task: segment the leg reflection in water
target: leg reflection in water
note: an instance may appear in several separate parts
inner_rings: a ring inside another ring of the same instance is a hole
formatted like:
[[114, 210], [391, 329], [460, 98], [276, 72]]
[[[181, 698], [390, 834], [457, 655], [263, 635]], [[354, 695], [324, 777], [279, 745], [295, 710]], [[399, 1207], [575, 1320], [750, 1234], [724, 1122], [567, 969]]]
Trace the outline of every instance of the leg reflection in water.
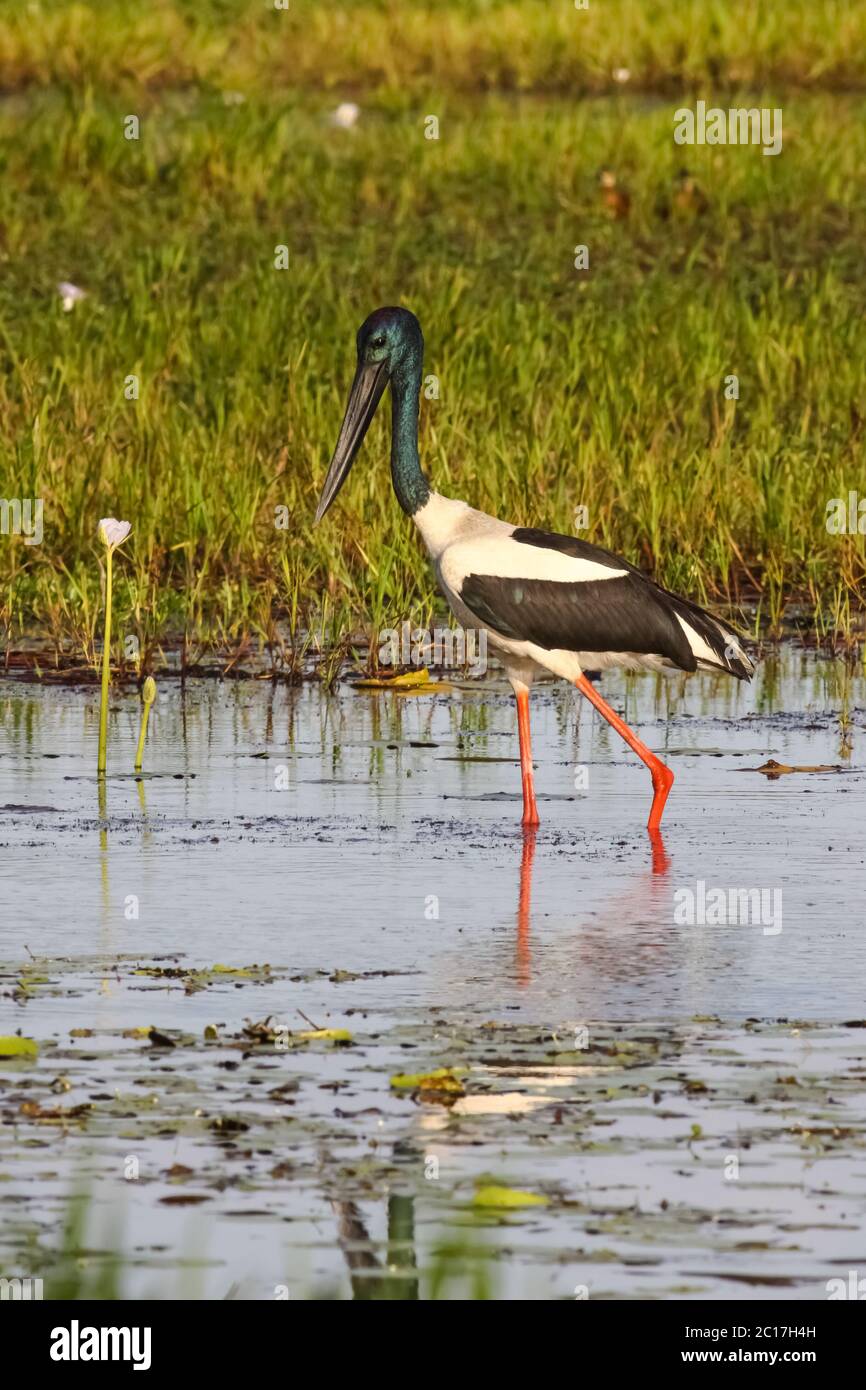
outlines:
[[[517, 916], [517, 937], [516, 962], [518, 983], [528, 985], [531, 980], [531, 904], [533, 867], [538, 829], [534, 826], [524, 826], [522, 836], [522, 848]], [[651, 879], [661, 878], [669, 872], [671, 861], [666, 851], [661, 831], [657, 828], [648, 829], [651, 853]], [[615, 905], [617, 913], [621, 914], [624, 904], [621, 898]], [[630, 889], [625, 901], [635, 900], [635, 889]], [[636, 891], [640, 901], [644, 901], [644, 886]]]
[[391, 1194], [388, 1199], [388, 1243], [387, 1262], [384, 1266], [375, 1254], [374, 1246], [358, 1206], [354, 1201], [331, 1199], [331, 1206], [337, 1218], [339, 1243], [349, 1270], [353, 1299], [357, 1301], [386, 1300], [415, 1301], [419, 1296], [414, 1226], [414, 1200], [411, 1196]]
[[526, 826], [523, 830], [517, 924], [517, 972], [519, 984], [529, 984], [531, 977], [530, 916], [531, 906], [532, 873], [536, 844], [537, 826]]
[[653, 876], [666, 874], [670, 866], [670, 859], [666, 852], [662, 835], [660, 829], [656, 828], [648, 830], [652, 853], [652, 872]]

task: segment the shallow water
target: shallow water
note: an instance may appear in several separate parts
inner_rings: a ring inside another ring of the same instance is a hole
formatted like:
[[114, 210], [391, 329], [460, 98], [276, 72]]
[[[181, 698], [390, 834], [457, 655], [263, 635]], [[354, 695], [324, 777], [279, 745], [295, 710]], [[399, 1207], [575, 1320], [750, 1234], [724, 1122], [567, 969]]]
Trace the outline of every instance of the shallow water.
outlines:
[[[497, 680], [435, 697], [278, 687], [266, 682], [164, 684], [152, 717], [144, 780], [130, 777], [139, 718], [135, 695], [115, 697], [104, 806], [96, 783], [97, 691], [0, 684], [0, 1034], [18, 1031], [41, 1042], [39, 1061], [0, 1061], [0, 1272], [49, 1260], [74, 1183], [90, 1191], [87, 1245], [123, 1249], [122, 1294], [269, 1297], [283, 1283], [294, 1296], [458, 1296], [478, 1277], [494, 1297], [596, 1297], [825, 1297], [825, 1283], [862, 1261], [866, 1154], [864, 959], [864, 679], [838, 663], [788, 649], [765, 660], [751, 688], [720, 679], [604, 676], [602, 692], [677, 773], [659, 845], [643, 830], [650, 797], [648, 773], [568, 687], [547, 685], [533, 692], [533, 738], [542, 828], [528, 840], [520, 831], [520, 782], [512, 697]], [[250, 1043], [243, 1021], [268, 1018], [290, 1029], [348, 1028], [353, 1042]], [[465, 1065], [456, 1098], [393, 1091], [391, 1074]], [[480, 1178], [548, 1197], [550, 1205], [502, 1213], [473, 1205]], [[727, 922], [693, 920], [715, 888], [752, 891], [749, 907], [726, 897]], [[768, 761], [839, 769], [768, 778], [753, 770]], [[197, 968], [269, 963], [267, 975], [191, 974]], [[45, 1109], [90, 1104], [80, 1117], [21, 1112], [34, 1100]], [[146, 1025], [164, 1032], [174, 1048], [120, 1034]], [[169, 978], [136, 973], [136, 967], [175, 968]], [[138, 1178], [123, 1178], [128, 1158], [138, 1159]]]

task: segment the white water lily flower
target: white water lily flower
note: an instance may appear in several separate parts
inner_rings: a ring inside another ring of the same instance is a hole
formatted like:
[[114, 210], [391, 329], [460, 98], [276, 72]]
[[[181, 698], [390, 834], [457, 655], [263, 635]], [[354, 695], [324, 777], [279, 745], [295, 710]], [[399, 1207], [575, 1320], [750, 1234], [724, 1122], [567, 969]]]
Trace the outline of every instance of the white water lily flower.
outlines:
[[340, 104], [332, 114], [331, 119], [332, 124], [344, 129], [352, 129], [356, 124], [360, 115], [360, 108], [356, 103], [346, 102]]
[[113, 518], [105, 518], [100, 521], [98, 528], [99, 539], [110, 549], [114, 549], [126, 540], [132, 529], [131, 523]]
[[62, 300], [62, 306], [65, 312], [71, 312], [77, 302], [87, 298], [87, 292], [74, 284], [73, 283], [64, 281], [57, 284], [57, 291]]
[[629, 69], [625, 67], [618, 67], [613, 70], [612, 75], [615, 81], [622, 84], [626, 83], [630, 80], [631, 74]]

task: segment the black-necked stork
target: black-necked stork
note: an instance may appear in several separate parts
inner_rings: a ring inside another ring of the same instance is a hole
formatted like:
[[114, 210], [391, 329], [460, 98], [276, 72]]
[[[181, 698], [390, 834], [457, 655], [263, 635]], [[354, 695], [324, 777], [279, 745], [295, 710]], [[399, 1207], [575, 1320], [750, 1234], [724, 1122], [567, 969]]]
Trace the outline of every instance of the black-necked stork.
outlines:
[[500, 658], [516, 695], [523, 788], [523, 826], [538, 825], [530, 742], [529, 693], [534, 677], [544, 670], [574, 683], [651, 771], [654, 794], [647, 828], [657, 831], [674, 775], [634, 734], [583, 674], [586, 668], [666, 669], [720, 671], [748, 680], [754, 668], [735, 634], [699, 606], [665, 590], [628, 562], [589, 542], [535, 528], [514, 526], [433, 491], [419, 463], [418, 420], [424, 341], [418, 319], [403, 307], [385, 307], [372, 312], [357, 333], [357, 367], [336, 448], [324, 482], [316, 516], [318, 522], [335, 499], [352, 466], [386, 386], [392, 385], [391, 476], [398, 503], [416, 524], [434, 564], [441, 589], [458, 621], [468, 630], [482, 630]]

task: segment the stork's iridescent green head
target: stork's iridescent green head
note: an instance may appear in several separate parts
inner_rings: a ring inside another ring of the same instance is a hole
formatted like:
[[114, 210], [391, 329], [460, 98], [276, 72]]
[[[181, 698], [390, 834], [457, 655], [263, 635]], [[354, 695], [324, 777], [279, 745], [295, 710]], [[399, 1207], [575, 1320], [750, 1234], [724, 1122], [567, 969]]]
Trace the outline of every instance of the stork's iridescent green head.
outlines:
[[394, 421], [392, 441], [392, 475], [398, 498], [405, 510], [413, 511], [426, 500], [429, 490], [421, 472], [417, 454], [417, 416], [424, 347], [420, 324], [414, 314], [402, 307], [386, 307], [375, 310], [366, 320], [357, 333], [357, 367], [337, 444], [324, 482], [315, 520], [321, 519], [335, 499], [355, 460], [385, 388], [391, 382], [394, 401]]

